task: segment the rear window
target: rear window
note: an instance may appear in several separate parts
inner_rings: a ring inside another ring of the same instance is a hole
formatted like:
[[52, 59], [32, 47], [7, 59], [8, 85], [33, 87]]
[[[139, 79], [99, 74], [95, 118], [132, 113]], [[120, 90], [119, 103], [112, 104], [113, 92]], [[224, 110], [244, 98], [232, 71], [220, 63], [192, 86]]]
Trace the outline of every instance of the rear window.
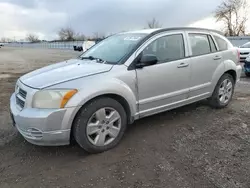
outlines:
[[214, 36], [214, 38], [218, 46], [220, 51], [223, 51], [228, 49], [228, 43], [223, 39], [217, 36]]

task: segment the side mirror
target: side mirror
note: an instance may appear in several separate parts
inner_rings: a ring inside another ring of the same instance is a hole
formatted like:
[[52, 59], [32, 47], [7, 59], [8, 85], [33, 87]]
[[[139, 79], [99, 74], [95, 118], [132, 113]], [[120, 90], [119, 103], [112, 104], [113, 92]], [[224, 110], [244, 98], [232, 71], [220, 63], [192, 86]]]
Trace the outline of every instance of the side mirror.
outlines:
[[139, 68], [143, 68], [143, 67], [152, 65], [157, 64], [158, 60], [156, 56], [152, 54], [145, 54], [147, 55], [142, 55], [139, 61], [137, 62], [136, 67]]

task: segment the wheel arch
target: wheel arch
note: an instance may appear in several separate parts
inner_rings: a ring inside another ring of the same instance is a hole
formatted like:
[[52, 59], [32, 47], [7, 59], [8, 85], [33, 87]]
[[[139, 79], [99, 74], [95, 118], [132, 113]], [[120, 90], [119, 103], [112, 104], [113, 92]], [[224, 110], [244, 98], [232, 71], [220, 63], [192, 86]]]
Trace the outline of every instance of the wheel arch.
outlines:
[[223, 75], [227, 73], [228, 74], [230, 74], [233, 78], [236, 83], [237, 78], [236, 65], [233, 61], [229, 60], [227, 60], [225, 61], [218, 66], [213, 75], [212, 80], [212, 90], [213, 92], [219, 80]]
[[235, 83], [236, 83], [237, 75], [236, 71], [232, 69], [228, 70], [223, 74], [230, 74], [233, 78]]
[[104, 94], [98, 95], [91, 98], [86, 101], [77, 111], [74, 115], [73, 120], [71, 126], [70, 141], [74, 140], [73, 132], [74, 128], [74, 126], [76, 118], [80, 112], [82, 108], [83, 108], [94, 100], [101, 98], [111, 98], [115, 100], [120, 103], [123, 107], [125, 111], [127, 116], [127, 120], [128, 124], [132, 124], [133, 123], [135, 119], [130, 105], [126, 99], [122, 96], [118, 94], [112, 93], [106, 93]]

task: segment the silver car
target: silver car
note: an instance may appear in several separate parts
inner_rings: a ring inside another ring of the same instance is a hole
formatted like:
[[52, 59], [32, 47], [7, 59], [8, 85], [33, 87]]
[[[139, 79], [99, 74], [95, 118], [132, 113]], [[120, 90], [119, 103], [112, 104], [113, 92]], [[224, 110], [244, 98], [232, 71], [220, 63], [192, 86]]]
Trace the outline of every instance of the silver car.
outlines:
[[239, 64], [239, 53], [226, 38], [218, 32], [212, 30], [193, 28], [169, 28], [167, 29], [154, 29], [120, 33], [109, 37], [95, 45], [77, 58], [51, 65], [34, 71], [23, 76], [17, 81], [15, 91], [11, 97], [10, 102], [11, 115], [16, 128], [28, 142], [38, 145], [68, 145], [73, 138], [83, 149], [91, 153], [98, 153], [112, 148], [118, 144], [123, 136], [128, 124], [132, 124], [135, 120], [201, 100], [208, 99], [212, 107], [222, 108], [228, 105], [234, 92], [234, 86], [240, 77], [242, 68]]

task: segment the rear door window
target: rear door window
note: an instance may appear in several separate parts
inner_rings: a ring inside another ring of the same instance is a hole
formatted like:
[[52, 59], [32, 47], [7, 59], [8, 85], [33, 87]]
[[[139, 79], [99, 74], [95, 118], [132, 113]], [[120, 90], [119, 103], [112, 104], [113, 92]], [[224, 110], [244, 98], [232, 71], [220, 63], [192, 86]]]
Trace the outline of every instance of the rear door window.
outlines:
[[191, 43], [192, 53], [193, 56], [197, 56], [211, 53], [210, 43], [209, 42], [208, 35], [204, 34], [200, 34], [190, 33], [189, 35], [189, 39]]

